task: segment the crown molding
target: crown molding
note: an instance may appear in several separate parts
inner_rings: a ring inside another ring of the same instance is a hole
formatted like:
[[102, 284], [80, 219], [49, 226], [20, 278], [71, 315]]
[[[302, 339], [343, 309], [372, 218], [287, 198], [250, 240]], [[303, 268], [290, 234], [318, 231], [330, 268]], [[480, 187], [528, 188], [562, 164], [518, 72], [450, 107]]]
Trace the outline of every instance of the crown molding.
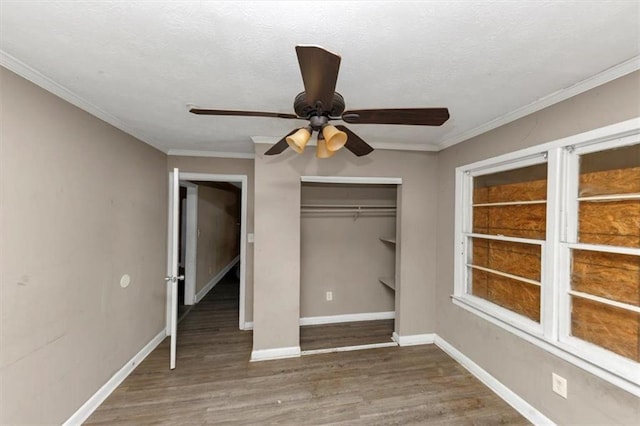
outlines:
[[[368, 144], [375, 149], [384, 150], [392, 150], [415, 151], [435, 152], [439, 150], [437, 146], [428, 144], [418, 145], [414, 143], [405, 143], [383, 142], [373, 142]], [[278, 142], [281, 138], [277, 137], [253, 136], [251, 138], [254, 144], [267, 144], [272, 145]], [[306, 146], [316, 146], [317, 144], [315, 140], [311, 139]]]
[[639, 55], [584, 80], [569, 87], [555, 92], [523, 107], [517, 109], [498, 118], [477, 127], [454, 136], [438, 144], [437, 150], [442, 150], [456, 144], [464, 141], [502, 126], [555, 104], [624, 76], [640, 69], [640, 55]]
[[255, 153], [228, 152], [213, 151], [195, 150], [170, 149], [167, 151], [167, 155], [174, 156], [206, 157], [226, 158], [245, 159], [255, 159]]
[[121, 120], [74, 93], [70, 90], [42, 74], [38, 71], [4, 51], [0, 49], [0, 65], [6, 68], [51, 93], [105, 122], [163, 152], [166, 152], [159, 143], [140, 131], [132, 128]]

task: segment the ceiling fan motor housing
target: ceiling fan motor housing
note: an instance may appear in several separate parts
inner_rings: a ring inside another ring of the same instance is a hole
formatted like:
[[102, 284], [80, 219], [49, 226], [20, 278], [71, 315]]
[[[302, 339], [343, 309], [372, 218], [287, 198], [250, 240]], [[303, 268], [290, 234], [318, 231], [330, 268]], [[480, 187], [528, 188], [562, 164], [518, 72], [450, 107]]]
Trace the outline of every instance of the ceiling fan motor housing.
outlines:
[[328, 110], [318, 102], [321, 105], [312, 105], [308, 102], [306, 92], [301, 92], [295, 97], [294, 104], [294, 110], [299, 117], [310, 118], [314, 116], [319, 116], [340, 117], [345, 109], [345, 102], [343, 96], [337, 92], [334, 92], [333, 102], [330, 109]]

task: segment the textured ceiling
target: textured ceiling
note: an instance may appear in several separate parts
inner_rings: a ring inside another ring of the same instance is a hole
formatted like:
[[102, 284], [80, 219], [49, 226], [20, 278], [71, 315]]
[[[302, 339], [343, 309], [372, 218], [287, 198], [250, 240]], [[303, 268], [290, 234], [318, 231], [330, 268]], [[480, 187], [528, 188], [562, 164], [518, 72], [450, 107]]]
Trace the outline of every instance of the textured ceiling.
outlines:
[[352, 125], [348, 126], [371, 144], [423, 148], [444, 147], [489, 127], [528, 105], [630, 60], [636, 64], [640, 51], [640, 1], [535, 1], [323, 2], [91, 1], [40, 2], [3, 0], [0, 4], [0, 47], [4, 64], [33, 72], [71, 96], [83, 107], [162, 150], [189, 150], [246, 153], [253, 152], [252, 137], [278, 138], [303, 122], [280, 119], [194, 116], [186, 112], [188, 103], [206, 108], [292, 112], [293, 97], [303, 89], [294, 48], [298, 44], [317, 44], [343, 56], [336, 90], [344, 95], [348, 109], [449, 106], [452, 118], [440, 128], [379, 125]]

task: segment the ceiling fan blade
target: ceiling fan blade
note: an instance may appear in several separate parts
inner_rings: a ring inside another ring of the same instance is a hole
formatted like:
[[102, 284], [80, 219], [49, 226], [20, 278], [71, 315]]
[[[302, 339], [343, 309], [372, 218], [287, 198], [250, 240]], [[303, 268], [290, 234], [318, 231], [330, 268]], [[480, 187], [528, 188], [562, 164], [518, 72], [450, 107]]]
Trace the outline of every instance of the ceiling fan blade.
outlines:
[[269, 149], [265, 153], [265, 155], [276, 155], [281, 153], [289, 147], [289, 146], [286, 140], [287, 137], [293, 134], [299, 130], [300, 129], [296, 128], [286, 135]]
[[325, 111], [330, 111], [332, 107], [335, 89], [340, 65], [341, 57], [330, 52], [318, 46], [296, 46], [296, 51], [304, 85], [308, 103], [313, 106], [319, 101]]
[[357, 156], [363, 156], [368, 154], [374, 150], [372, 147], [345, 126], [343, 125], [336, 125], [335, 127], [347, 134], [347, 141], [344, 147], [348, 149]]
[[204, 109], [196, 108], [191, 108], [188, 112], [199, 115], [209, 115], [232, 116], [241, 116], [264, 117], [280, 118], [289, 119], [295, 119], [300, 118], [296, 115], [292, 114], [270, 112], [252, 111], [245, 111], [223, 110]]
[[360, 110], [345, 111], [342, 115], [342, 120], [348, 123], [357, 124], [390, 124], [411, 125], [440, 126], [450, 118], [449, 113], [447, 108], [410, 108], [406, 109], [382, 109]]

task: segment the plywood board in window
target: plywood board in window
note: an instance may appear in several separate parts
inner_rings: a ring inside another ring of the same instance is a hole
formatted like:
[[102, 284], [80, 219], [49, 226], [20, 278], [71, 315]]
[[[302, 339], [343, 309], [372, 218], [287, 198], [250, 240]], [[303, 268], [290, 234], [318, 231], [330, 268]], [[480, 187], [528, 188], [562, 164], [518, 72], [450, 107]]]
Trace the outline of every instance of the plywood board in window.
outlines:
[[633, 305], [640, 306], [640, 257], [636, 256], [579, 250], [573, 250], [573, 257], [571, 281], [572, 289], [582, 292]]
[[487, 207], [474, 207], [473, 211], [474, 223], [474, 232], [487, 234], [538, 239], [544, 239], [546, 235], [546, 204], [533, 204], [528, 205], [491, 206]]
[[541, 250], [540, 246], [536, 245], [517, 243], [505, 241], [488, 240], [477, 238], [473, 238], [473, 264], [479, 266], [488, 268], [530, 279], [540, 281], [541, 265]]
[[572, 300], [572, 335], [579, 338], [610, 350], [618, 354], [636, 361], [640, 361], [640, 341], [638, 332], [640, 325], [640, 314], [606, 305], [586, 299], [575, 297]]
[[612, 245], [630, 247], [640, 247], [640, 200], [623, 200], [619, 201], [599, 202], [581, 202], [579, 206], [579, 241], [583, 243]]
[[472, 294], [478, 297], [481, 297], [491, 302], [538, 322], [540, 321], [540, 287], [530, 284], [478, 270], [472, 270]]
[[590, 196], [618, 194], [640, 193], [640, 167], [630, 167], [632, 168], [617, 169], [581, 174], [579, 182], [579, 196], [583, 197]]

